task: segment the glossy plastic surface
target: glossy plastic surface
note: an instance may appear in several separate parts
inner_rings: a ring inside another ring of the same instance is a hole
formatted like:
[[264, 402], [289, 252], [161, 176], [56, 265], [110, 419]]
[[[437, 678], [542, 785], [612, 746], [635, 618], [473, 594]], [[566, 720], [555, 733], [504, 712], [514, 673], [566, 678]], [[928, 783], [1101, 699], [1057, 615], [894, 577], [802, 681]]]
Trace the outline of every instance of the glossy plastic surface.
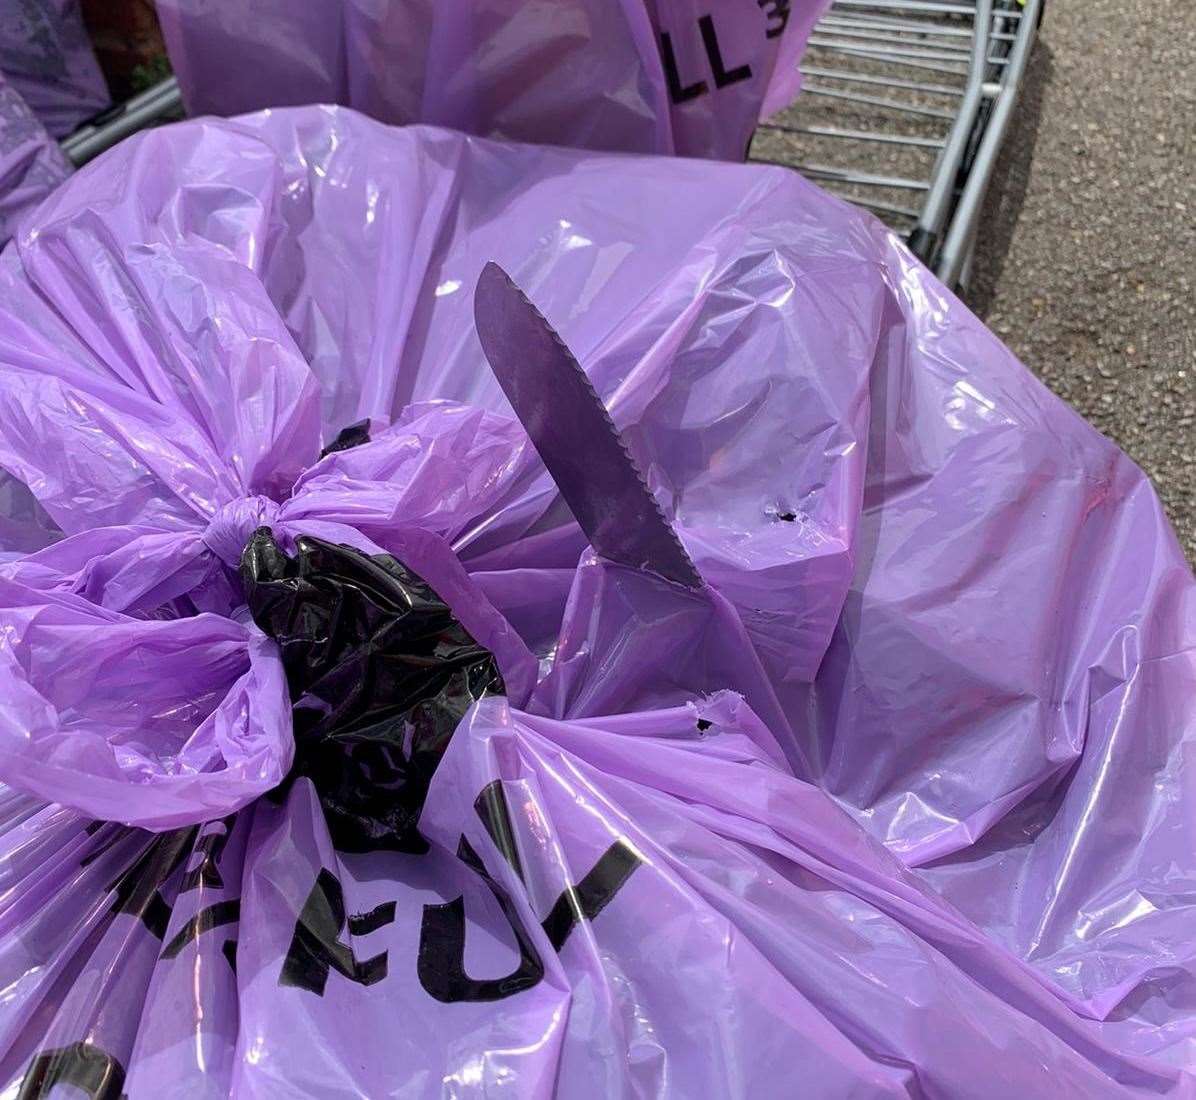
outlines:
[[228, 115], [261, 108], [318, 103], [343, 103], [389, 123], [430, 123], [484, 136], [596, 149], [742, 159], [758, 119], [790, 103], [799, 88], [798, 60], [810, 31], [830, 0], [554, 0], [322, 0], [318, 3], [266, 0], [158, 0], [157, 11], [189, 112]]
[[449, 607], [418, 577], [391, 555], [372, 555], [305, 536], [298, 539], [293, 557], [282, 551], [269, 528], [262, 527], [248, 540], [240, 570], [247, 605], [257, 625], [277, 644], [287, 678], [297, 759], [287, 781], [307, 776], [317, 790], [335, 847], [342, 851], [367, 851], [382, 847], [421, 852], [428, 848], [416, 828], [429, 783], [457, 726], [474, 703], [483, 696], [507, 694], [494, 657], [469, 636]]
[[[175, 126], [137, 137], [76, 174], [0, 257], [0, 446], [9, 558], [0, 569], [0, 777], [14, 788], [0, 796], [0, 1075], [32, 1094], [68, 1078], [96, 1095], [285, 1096], [769, 1096], [793, 1086], [810, 1096], [1050, 1097], [1192, 1096], [1196, 937], [1192, 770], [1195, 586], [1146, 479], [1123, 455], [1053, 397], [877, 223], [784, 170], [503, 145], [428, 128], [393, 130], [342, 109], [307, 109]], [[238, 568], [247, 543], [265, 525], [289, 557], [311, 540], [395, 559], [425, 583], [496, 667], [506, 690], [469, 706], [432, 775], [418, 824], [427, 852], [338, 849], [314, 784], [297, 774], [290, 696], [279, 648], [252, 620]], [[694, 590], [590, 553], [487, 367], [473, 325], [473, 287], [486, 261], [502, 263], [576, 353], [706, 583]]]

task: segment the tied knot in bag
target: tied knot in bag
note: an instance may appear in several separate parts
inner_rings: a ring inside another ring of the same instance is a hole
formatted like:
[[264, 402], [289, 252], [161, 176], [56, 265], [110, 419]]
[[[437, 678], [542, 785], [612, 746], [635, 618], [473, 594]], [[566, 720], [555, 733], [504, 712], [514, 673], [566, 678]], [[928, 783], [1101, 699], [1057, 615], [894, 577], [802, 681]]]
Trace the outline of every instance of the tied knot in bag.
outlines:
[[278, 503], [265, 496], [255, 495], [232, 499], [219, 508], [209, 522], [203, 534], [203, 541], [210, 551], [232, 569], [238, 569], [245, 549], [252, 535], [258, 528], [275, 526], [280, 508]]

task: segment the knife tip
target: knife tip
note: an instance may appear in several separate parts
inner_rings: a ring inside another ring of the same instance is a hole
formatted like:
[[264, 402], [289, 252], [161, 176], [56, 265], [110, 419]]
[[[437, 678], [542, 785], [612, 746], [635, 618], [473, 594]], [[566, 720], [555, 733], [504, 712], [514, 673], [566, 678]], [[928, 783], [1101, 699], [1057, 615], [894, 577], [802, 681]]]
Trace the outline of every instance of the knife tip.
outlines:
[[500, 281], [513, 285], [513, 281], [510, 276], [503, 267], [491, 259], [485, 263], [478, 279], [478, 286], [480, 287], [487, 282]]

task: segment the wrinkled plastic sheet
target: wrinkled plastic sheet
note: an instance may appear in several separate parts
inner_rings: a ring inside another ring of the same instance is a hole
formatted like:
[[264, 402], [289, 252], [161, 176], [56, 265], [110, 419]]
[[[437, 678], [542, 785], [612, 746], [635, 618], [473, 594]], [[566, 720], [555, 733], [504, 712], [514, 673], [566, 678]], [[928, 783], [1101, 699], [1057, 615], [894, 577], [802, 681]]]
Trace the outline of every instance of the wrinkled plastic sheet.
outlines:
[[327, 102], [348, 105], [389, 123], [430, 123], [484, 136], [606, 150], [743, 159], [757, 120], [789, 104], [799, 88], [798, 58], [828, 0], [563, 0], [537, 4], [516, 0], [331, 0], [306, 5], [283, 0], [158, 0], [157, 8], [173, 66], [191, 114], [233, 114], [267, 107]]
[[[175, 126], [133, 138], [74, 176], [0, 257], [0, 457], [8, 562], [0, 568], [0, 814], [0, 1074], [29, 1097], [70, 1082], [92, 1095], [292, 1096], [771, 1096], [788, 1080], [809, 1096], [1107, 1097], [1193, 1095], [1193, 581], [1146, 479], [1117, 449], [1051, 395], [875, 221], [784, 170], [504, 145], [425, 127], [390, 129], [343, 109], [313, 108]], [[474, 282], [490, 259], [507, 269], [576, 352], [706, 583], [694, 591], [589, 552], [483, 358], [471, 317]]]

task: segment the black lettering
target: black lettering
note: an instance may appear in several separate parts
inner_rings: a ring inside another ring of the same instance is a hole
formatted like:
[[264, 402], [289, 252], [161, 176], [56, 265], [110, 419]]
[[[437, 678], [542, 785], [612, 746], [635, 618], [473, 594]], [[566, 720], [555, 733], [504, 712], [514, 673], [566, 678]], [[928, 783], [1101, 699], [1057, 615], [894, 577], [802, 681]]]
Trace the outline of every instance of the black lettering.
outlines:
[[481, 877], [495, 897], [516, 939], [520, 953], [519, 963], [510, 974], [498, 979], [476, 979], [469, 977], [464, 968], [465, 934], [464, 896], [460, 896], [449, 903], [423, 906], [417, 964], [417, 972], [421, 985], [433, 998], [444, 1003], [497, 1001], [533, 987], [542, 979], [544, 972], [543, 962], [526, 931], [508, 894], [488, 873], [469, 841], [462, 835], [458, 847], [457, 856]]
[[751, 78], [752, 72], [750, 65], [745, 64], [729, 71], [725, 67], [712, 17], [706, 14], [699, 19], [699, 27], [716, 87], [720, 89]]
[[366, 935], [394, 921], [396, 912], [396, 902], [391, 901], [379, 905], [369, 912], [361, 914], [351, 914], [348, 918], [349, 933], [354, 936]]
[[790, 16], [790, 0], [758, 0], [758, 4], [766, 16], [766, 37], [770, 39], [778, 37], [782, 34], [786, 27]]
[[495, 846], [515, 871], [521, 882], [526, 882], [522, 865], [516, 843], [508, 805], [501, 780], [494, 780], [481, 790], [474, 803], [474, 809]]
[[118, 1060], [106, 1052], [86, 1042], [77, 1042], [68, 1046], [42, 1052], [34, 1058], [24, 1076], [16, 1100], [44, 1100], [58, 1084], [70, 1086], [82, 1091], [91, 1100], [123, 1100], [122, 1093], [126, 1072]]
[[560, 952], [573, 929], [582, 919], [593, 921], [614, 897], [640, 863], [640, 858], [632, 848], [620, 839], [611, 845], [592, 868], [575, 887], [569, 887], [560, 895], [541, 926], [556, 952]]
[[80, 866], [85, 868], [98, 859], [114, 846], [133, 832], [131, 828], [119, 826], [111, 822], [93, 821], [83, 829], [89, 837], [94, 837], [105, 826], [111, 826], [109, 832], [99, 840], [94, 849], [80, 860]]
[[231, 836], [235, 815], [231, 815], [221, 820], [209, 823], [203, 827], [203, 831], [196, 842], [195, 849], [202, 857], [198, 865], [186, 873], [180, 888], [180, 893], [185, 893], [203, 886], [211, 888], [223, 888], [224, 884], [218, 865], [220, 859]]
[[159, 887], [168, 880], [185, 858], [191, 847], [196, 831], [193, 827], [157, 835], [137, 861], [107, 887], [116, 894], [112, 907], [112, 913], [126, 913], [136, 916], [156, 938], [161, 939], [165, 936], [172, 908], [161, 895]]
[[[544, 974], [543, 963], [506, 891], [489, 874], [465, 836], [460, 837], [457, 856], [481, 877], [497, 900], [520, 948], [520, 964], [504, 978], [482, 980], [470, 978], [464, 968], [465, 916], [463, 895], [446, 904], [424, 906], [417, 969], [420, 983], [431, 996], [443, 1002], [490, 1001], [506, 998], [538, 984]], [[580, 920], [594, 920], [623, 886], [640, 862], [640, 857], [624, 840], [612, 844], [578, 885], [565, 888], [540, 926], [554, 949], [558, 954]], [[499, 852], [507, 859], [522, 882], [524, 877], [502, 784], [496, 780], [483, 789], [473, 806]]]
[[660, 39], [661, 57], [671, 100], [674, 104], [680, 104], [699, 97], [709, 91], [705, 81], [697, 81], [687, 86], [682, 85], [671, 36], [668, 32], [661, 32]]
[[[357, 961], [351, 946], [339, 942], [339, 937], [347, 922], [343, 891], [339, 880], [327, 869], [322, 868], [299, 916], [279, 980], [279, 985], [296, 987], [323, 996], [330, 969], [363, 986], [373, 985], [386, 977], [388, 970], [388, 953], [384, 951], [364, 961]], [[371, 931], [394, 920], [394, 905], [377, 907], [368, 917]]]
[[236, 899], [215, 904], [200, 911], [188, 921], [164, 949], [161, 955], [161, 959], [173, 959], [183, 950], [185, 946], [205, 933], [219, 927], [240, 920], [240, 900]]

